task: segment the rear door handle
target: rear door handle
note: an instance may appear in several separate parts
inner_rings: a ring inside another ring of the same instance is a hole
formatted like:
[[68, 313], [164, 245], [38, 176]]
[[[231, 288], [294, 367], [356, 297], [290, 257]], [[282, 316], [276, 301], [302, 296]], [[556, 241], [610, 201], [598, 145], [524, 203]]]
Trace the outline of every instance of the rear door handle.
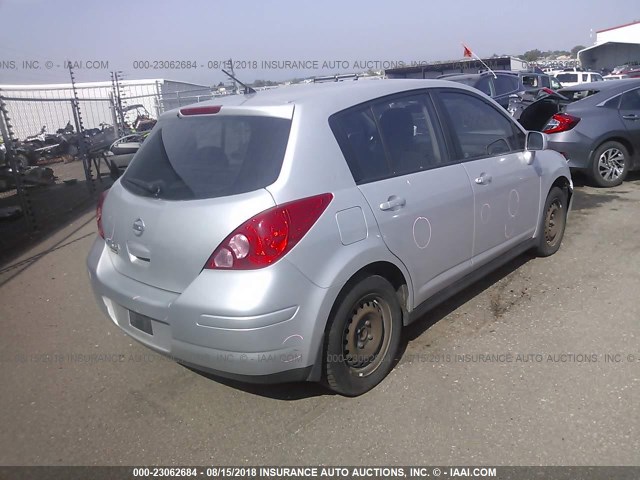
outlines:
[[628, 115], [623, 115], [622, 118], [628, 120], [636, 120], [640, 119], [636, 114], [626, 114]]
[[484, 173], [483, 172], [480, 176], [475, 179], [475, 183], [479, 185], [485, 185], [489, 184], [492, 180], [492, 176]]
[[383, 211], [393, 210], [397, 210], [405, 206], [406, 202], [404, 198], [393, 195], [389, 197], [387, 201], [380, 204], [379, 208]]

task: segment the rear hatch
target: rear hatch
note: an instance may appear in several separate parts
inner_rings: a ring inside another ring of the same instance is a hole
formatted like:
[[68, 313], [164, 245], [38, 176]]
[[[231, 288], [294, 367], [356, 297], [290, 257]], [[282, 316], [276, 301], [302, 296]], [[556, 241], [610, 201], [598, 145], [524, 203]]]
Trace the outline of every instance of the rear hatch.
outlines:
[[274, 182], [279, 175], [287, 146], [293, 110], [291, 105], [288, 109], [259, 110], [237, 107], [200, 109], [198, 114], [169, 116], [161, 119], [135, 156], [126, 172], [112, 188], [105, 201], [103, 209], [103, 227], [113, 265], [122, 274], [149, 285], [173, 292], [182, 292], [199, 274], [214, 249], [239, 225], [259, 212], [274, 206], [273, 197], [263, 188]]
[[557, 92], [553, 92], [535, 101], [523, 109], [518, 119], [519, 123], [527, 130], [542, 131], [551, 117], [557, 113], [563, 113], [568, 105], [579, 101], [599, 92], [598, 88], [594, 87], [594, 84], [582, 84], [585, 86], [576, 86], [562, 89]]

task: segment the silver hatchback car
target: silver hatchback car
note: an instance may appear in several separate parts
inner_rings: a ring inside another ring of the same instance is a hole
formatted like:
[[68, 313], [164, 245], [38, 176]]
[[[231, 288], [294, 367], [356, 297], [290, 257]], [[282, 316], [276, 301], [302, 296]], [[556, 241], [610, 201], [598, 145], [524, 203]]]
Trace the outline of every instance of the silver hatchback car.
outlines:
[[222, 376], [256, 382], [321, 381], [342, 395], [357, 396], [377, 385], [391, 369], [399, 347], [403, 327], [483, 275], [530, 248], [545, 256], [553, 254], [561, 244], [573, 189], [569, 170], [561, 154], [546, 149], [546, 135], [521, 129], [497, 103], [470, 87], [440, 80], [386, 80], [300, 86], [231, 97], [164, 113], [122, 177], [101, 198], [97, 212], [99, 234], [86, 262], [99, 305], [117, 326], [141, 343], [188, 366]]

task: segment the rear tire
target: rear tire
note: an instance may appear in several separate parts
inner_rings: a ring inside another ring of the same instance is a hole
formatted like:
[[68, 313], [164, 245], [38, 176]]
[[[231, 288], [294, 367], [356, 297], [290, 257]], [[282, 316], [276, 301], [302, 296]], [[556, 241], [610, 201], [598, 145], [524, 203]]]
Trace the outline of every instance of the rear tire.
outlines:
[[325, 344], [325, 380], [330, 389], [345, 396], [356, 396], [364, 393], [373, 388], [384, 379], [391, 369], [400, 344], [402, 321], [402, 311], [398, 297], [392, 285], [384, 278], [375, 274], [357, 282], [338, 302], [329, 321]]
[[567, 195], [565, 191], [558, 187], [552, 187], [546, 199], [540, 226], [540, 232], [538, 245], [536, 249], [538, 256], [545, 257], [552, 255], [557, 252], [560, 247], [563, 238], [566, 225], [567, 209]]
[[626, 176], [630, 166], [630, 159], [629, 154], [625, 146], [618, 142], [614, 141], [608, 141], [599, 146], [595, 151], [593, 155], [591, 169], [591, 177], [597, 187], [613, 187], [621, 184]]

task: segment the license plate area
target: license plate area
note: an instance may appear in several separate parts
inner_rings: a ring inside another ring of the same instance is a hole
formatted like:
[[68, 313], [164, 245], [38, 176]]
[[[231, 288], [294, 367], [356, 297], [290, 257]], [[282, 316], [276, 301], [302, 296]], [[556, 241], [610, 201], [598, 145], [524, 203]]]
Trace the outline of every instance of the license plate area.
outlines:
[[152, 318], [130, 311], [129, 313], [130, 325], [135, 328], [141, 331], [150, 335], [153, 335]]

